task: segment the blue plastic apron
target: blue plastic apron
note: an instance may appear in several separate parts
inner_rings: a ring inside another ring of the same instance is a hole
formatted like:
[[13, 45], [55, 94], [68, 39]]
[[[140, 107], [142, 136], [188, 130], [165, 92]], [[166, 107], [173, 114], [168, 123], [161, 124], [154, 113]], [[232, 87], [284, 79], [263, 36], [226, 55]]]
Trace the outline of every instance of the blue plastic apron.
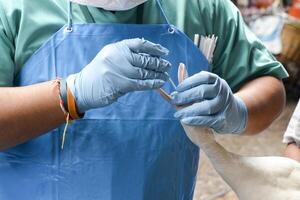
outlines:
[[[179, 122], [173, 116], [175, 110], [161, 98], [157, 91], [147, 91], [129, 93], [108, 107], [88, 111], [83, 119], [77, 121], [69, 127], [67, 134], [64, 150], [60, 148], [64, 125], [55, 129], [44, 135], [8, 150], [0, 153], [0, 200], [140, 200], [144, 199], [155, 200], [192, 200], [195, 183], [199, 157], [199, 150], [186, 136]], [[16, 79], [16, 86], [30, 85], [63, 77], [78, 72], [91, 61], [105, 45], [125, 39], [139, 37], [161, 44], [169, 49], [171, 53], [164, 58], [169, 60], [173, 66], [170, 72], [173, 79], [177, 81], [177, 67], [181, 61], [188, 66], [189, 75], [208, 69], [208, 62], [199, 50], [187, 36], [169, 23], [158, 0], [156, 3], [161, 11], [167, 23], [159, 25], [113, 24], [73, 24], [69, 13], [69, 24], [62, 28], [29, 59]], [[163, 88], [170, 93], [173, 87], [168, 83]]]

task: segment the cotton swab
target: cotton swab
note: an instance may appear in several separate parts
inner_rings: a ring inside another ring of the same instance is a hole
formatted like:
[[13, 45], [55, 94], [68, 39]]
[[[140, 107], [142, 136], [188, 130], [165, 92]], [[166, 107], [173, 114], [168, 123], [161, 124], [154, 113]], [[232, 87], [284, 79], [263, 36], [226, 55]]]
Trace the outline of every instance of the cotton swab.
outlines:
[[180, 83], [187, 78], [188, 78], [188, 74], [185, 64], [181, 63], [180, 64], [178, 68], [178, 79], [179, 83]]
[[166, 72], [165, 73], [169, 78], [168, 79], [170, 82], [174, 90], [176, 90], [177, 85], [176, 87], [176, 85], [169, 74]]
[[160, 92], [161, 97], [163, 97], [163, 99], [167, 101], [167, 102], [171, 104], [172, 98], [169, 94], [162, 89], [160, 89], [162, 88], [158, 89], [159, 94]]

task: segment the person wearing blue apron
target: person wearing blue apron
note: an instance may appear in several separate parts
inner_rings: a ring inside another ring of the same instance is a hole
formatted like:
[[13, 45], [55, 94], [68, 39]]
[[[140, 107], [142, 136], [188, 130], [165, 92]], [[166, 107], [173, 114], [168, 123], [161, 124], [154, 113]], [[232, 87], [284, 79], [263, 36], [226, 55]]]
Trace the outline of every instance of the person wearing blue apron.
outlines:
[[[0, 199], [37, 199], [50, 200], [101, 199], [105, 200], [176, 199], [192, 199], [199, 158], [199, 150], [187, 137], [179, 121], [174, 117], [175, 109], [164, 100], [157, 91], [131, 91], [163, 87], [165, 91], [170, 93], [174, 90], [169, 82], [165, 83], [168, 78], [166, 71], [172, 79], [177, 80], [177, 66], [181, 63], [185, 63], [188, 68], [189, 74], [194, 74], [204, 70], [208, 70], [208, 62], [200, 51], [187, 36], [169, 23], [158, 0], [156, 8], [161, 10], [166, 22], [160, 25], [112, 24], [72, 24], [72, 5], [70, 1], [69, 18], [69, 23], [60, 30], [33, 55], [25, 65], [16, 80], [16, 85], [25, 86], [66, 77], [68, 87], [76, 98], [78, 113], [85, 113], [83, 119], [77, 120], [68, 127], [63, 150], [60, 148], [65, 125], [63, 125], [37, 138], [0, 153], [0, 177], [6, 181], [0, 183]], [[137, 72], [141, 80], [134, 80]], [[83, 79], [89, 80], [82, 84]]]
[[[153, 0], [143, 4], [145, 0], [73, 0], [69, 4], [68, 16], [64, 13], [68, 23], [57, 32], [31, 56], [13, 78], [12, 88], [0, 88], [0, 102], [2, 106], [0, 112], [0, 200], [29, 200], [74, 200], [78, 199], [99, 200], [179, 199], [186, 200], [193, 199], [194, 190], [199, 158], [199, 149], [186, 136], [181, 124], [213, 128], [216, 133], [249, 134], [258, 133], [269, 125], [280, 112], [284, 102], [284, 96], [281, 79], [287, 76], [286, 72], [244, 26], [239, 19], [232, 18], [233, 9], [227, 1], [214, 1], [201, 9], [196, 8], [191, 14], [196, 22], [199, 16], [205, 17], [204, 30], [220, 26], [215, 24], [208, 26], [211, 17], [218, 19], [218, 14], [206, 14], [209, 9], [222, 8], [224, 13], [219, 18], [221, 28], [228, 22], [231, 27], [238, 26], [227, 32], [218, 33], [220, 44], [216, 51], [215, 61], [211, 66], [199, 49], [180, 29], [170, 23], [162, 4], [171, 6], [170, 0]], [[159, 10], [160, 17], [164, 20], [164, 24], [146, 24], [94, 23], [74, 24], [72, 20], [73, 2], [102, 8], [104, 18], [109, 10], [114, 11], [126, 10], [141, 5], [137, 12], [143, 12], [144, 5], [151, 7], [151, 11]], [[6, 19], [0, 12], [0, 48], [13, 45], [3, 38], [9, 35], [9, 29], [2, 35], [2, 24], [7, 25]], [[179, 85], [177, 81], [177, 68], [180, 63], [184, 63], [190, 76]], [[166, 103], [157, 90], [159, 87], [171, 95], [173, 105]], [[190, 2], [194, 5], [201, 4], [198, 1], [188, 1], [181, 5], [186, 5]], [[60, 1], [49, 3], [56, 8]], [[177, 87], [173, 87], [169, 80], [174, 80]], [[181, 110], [176, 111], [175, 106], [180, 106]], [[38, 20], [34, 18], [33, 22], [39, 25]], [[31, 42], [32, 36], [23, 45]], [[42, 35], [43, 30], [35, 29]], [[0, 1], [0, 11], [3, 6]], [[176, 5], [180, 8], [179, 0]], [[177, 24], [181, 23], [182, 16]], [[200, 34], [210, 33], [205, 31]]]

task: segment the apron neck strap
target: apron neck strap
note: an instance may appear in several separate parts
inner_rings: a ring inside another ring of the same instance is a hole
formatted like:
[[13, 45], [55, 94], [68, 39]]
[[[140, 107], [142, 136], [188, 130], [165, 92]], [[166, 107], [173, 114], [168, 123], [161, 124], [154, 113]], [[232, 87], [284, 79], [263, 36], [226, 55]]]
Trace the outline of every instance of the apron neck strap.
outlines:
[[[68, 0], [68, 22], [67, 31], [72, 31], [73, 21], [72, 8], [72, 4], [71, 0]], [[169, 26], [171, 26], [170, 22], [164, 10], [160, 1], [161, 0], [156, 0], [158, 6], [165, 21]]]
[[171, 24], [163, 8], [160, 0], [156, 0], [156, 2], [159, 8], [164, 19], [167, 24], [171, 26]]
[[68, 22], [67, 31], [70, 31], [71, 33], [73, 24], [72, 7], [72, 2], [69, 0], [68, 3]]

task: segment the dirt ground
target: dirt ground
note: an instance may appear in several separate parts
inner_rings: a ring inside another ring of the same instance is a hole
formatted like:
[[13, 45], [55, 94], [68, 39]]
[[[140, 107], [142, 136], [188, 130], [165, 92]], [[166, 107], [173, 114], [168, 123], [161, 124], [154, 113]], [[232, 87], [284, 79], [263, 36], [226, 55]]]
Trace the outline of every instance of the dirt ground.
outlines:
[[[258, 156], [281, 156], [285, 146], [282, 142], [282, 137], [285, 130], [288, 124], [290, 118], [292, 114], [297, 102], [293, 101], [288, 101], [287, 106], [281, 116], [274, 122], [272, 126], [258, 136], [250, 137], [242, 136], [244, 137], [228, 136], [218, 136], [217, 138], [218, 142], [222, 144], [227, 150], [243, 155]], [[220, 177], [213, 168], [207, 157], [202, 152], [201, 156], [196, 188], [195, 193], [194, 200], [238, 200], [238, 199], [229, 187]]]

